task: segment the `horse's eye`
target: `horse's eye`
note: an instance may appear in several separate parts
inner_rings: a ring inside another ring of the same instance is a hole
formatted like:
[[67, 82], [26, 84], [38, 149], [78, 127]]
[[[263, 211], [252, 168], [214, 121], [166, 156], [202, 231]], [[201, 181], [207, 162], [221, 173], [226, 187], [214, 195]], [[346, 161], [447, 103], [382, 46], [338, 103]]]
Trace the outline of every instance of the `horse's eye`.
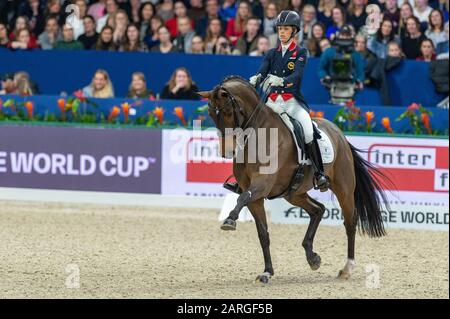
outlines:
[[221, 97], [225, 97], [223, 98], [228, 97], [228, 93], [224, 91], [221, 92]]

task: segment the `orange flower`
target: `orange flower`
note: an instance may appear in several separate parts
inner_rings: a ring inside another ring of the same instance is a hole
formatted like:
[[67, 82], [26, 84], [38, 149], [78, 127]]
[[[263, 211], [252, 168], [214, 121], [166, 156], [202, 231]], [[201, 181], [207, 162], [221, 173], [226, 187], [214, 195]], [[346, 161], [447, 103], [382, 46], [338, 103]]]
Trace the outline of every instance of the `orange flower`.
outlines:
[[66, 100], [65, 102], [65, 99], [61, 98], [59, 100], [58, 98], [57, 104], [58, 102], [58, 107], [60, 108], [63, 113], [65, 109]]
[[319, 111], [317, 112], [316, 113], [316, 117], [318, 118], [322, 118], [323, 120], [324, 116], [324, 112], [320, 111]]
[[108, 118], [108, 122], [112, 123], [111, 122], [120, 114], [120, 108], [116, 106], [114, 106], [111, 110], [111, 111]]
[[316, 113], [312, 110], [311, 109], [309, 113], [311, 118], [312, 118], [316, 117]]
[[153, 111], [153, 113], [157, 118], [159, 122], [159, 124], [163, 125], [164, 115], [164, 109], [161, 107], [156, 107]]
[[382, 117], [381, 123], [384, 128], [385, 128], [388, 133], [393, 133], [393, 131], [390, 125], [390, 121], [389, 117], [384, 117], [383, 119]]
[[183, 126], [186, 126], [187, 124], [187, 123], [184, 117], [183, 111], [183, 107], [179, 106], [180, 107], [175, 107], [174, 109], [174, 113], [180, 120]]
[[28, 114], [28, 118], [31, 119], [33, 118], [33, 114], [34, 106], [33, 102], [29, 101], [26, 101], [24, 105], [26, 109]]
[[126, 103], [122, 103], [121, 106], [124, 116], [125, 123], [128, 123], [129, 117], [129, 113], [131, 105], [129, 103], [125, 102]]
[[422, 113], [421, 114], [421, 118], [422, 122], [427, 130], [428, 134], [432, 134], [432, 131], [430, 122], [430, 118], [428, 114], [424, 112]]
[[370, 125], [374, 117], [374, 112], [368, 111], [369, 112], [365, 112], [366, 122], [368, 126]]

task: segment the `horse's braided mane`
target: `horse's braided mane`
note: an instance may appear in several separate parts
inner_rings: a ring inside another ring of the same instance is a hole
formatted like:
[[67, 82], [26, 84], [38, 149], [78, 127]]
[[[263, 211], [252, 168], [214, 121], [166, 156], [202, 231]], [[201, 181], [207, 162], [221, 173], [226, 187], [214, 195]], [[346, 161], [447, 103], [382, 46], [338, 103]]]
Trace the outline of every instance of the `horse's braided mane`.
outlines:
[[247, 87], [252, 90], [254, 94], [258, 97], [260, 96], [254, 86], [249, 83], [248, 80], [240, 76], [236, 75], [231, 75], [226, 77], [222, 80], [222, 81], [219, 86], [215, 87], [217, 88], [229, 81], [238, 81], [242, 83]]

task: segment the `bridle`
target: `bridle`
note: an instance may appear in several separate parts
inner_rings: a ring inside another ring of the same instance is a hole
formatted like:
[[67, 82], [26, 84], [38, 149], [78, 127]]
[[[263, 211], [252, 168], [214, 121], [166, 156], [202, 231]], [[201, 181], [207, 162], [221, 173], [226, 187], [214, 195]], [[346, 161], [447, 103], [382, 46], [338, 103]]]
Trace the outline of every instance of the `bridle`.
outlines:
[[[232, 107], [234, 122], [235, 125], [237, 125], [234, 129], [238, 128], [244, 131], [251, 126], [254, 130], [254, 125], [257, 122], [262, 109], [263, 109], [268, 92], [270, 92], [270, 86], [267, 90], [254, 108], [246, 121], [241, 123], [238, 113], [244, 114], [243, 109], [237, 101], [235, 97], [228, 89], [224, 87], [222, 83], [213, 90], [216, 91], [223, 90], [227, 94], [227, 102], [220, 106], [215, 106], [211, 104], [211, 99], [208, 104], [209, 109], [216, 113], [216, 115], [221, 127], [219, 129], [222, 135], [225, 136], [225, 126], [224, 119], [221, 113], [223, 109], [231, 105]], [[246, 137], [243, 144], [239, 143], [239, 137], [238, 135], [236, 141], [239, 147], [242, 151], [247, 144], [248, 140], [254, 131], [253, 129]]]

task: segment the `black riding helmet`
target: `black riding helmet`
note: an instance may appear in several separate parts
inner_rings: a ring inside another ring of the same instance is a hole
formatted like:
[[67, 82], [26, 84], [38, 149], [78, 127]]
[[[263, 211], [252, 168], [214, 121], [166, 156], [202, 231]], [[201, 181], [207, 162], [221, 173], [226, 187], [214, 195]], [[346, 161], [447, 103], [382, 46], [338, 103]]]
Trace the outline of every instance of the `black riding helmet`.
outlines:
[[297, 34], [300, 30], [300, 17], [297, 12], [294, 11], [284, 10], [278, 15], [276, 22], [275, 27], [282, 26], [291, 26], [295, 27], [296, 30], [293, 35]]

